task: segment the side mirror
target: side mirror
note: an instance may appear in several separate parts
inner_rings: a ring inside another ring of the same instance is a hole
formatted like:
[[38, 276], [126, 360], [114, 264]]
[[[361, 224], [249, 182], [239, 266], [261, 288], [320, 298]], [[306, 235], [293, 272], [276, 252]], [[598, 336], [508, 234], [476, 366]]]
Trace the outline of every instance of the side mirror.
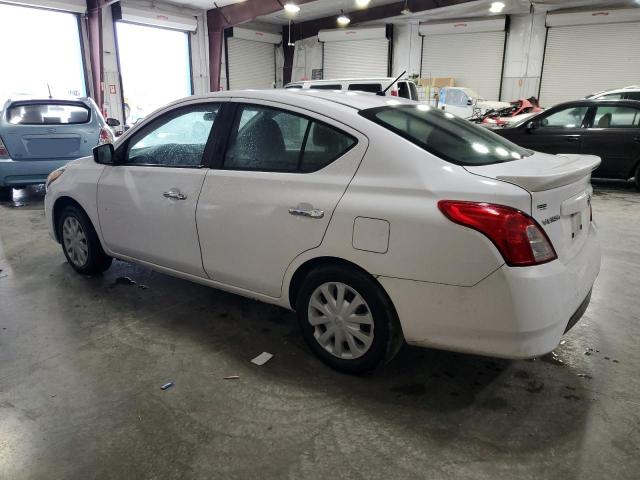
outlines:
[[93, 148], [93, 152], [94, 160], [97, 164], [108, 165], [115, 165], [115, 152], [113, 144], [109, 143], [105, 143], [97, 146]]
[[539, 125], [538, 123], [534, 121], [531, 121], [526, 124], [526, 131], [530, 133], [531, 132], [539, 127]]
[[470, 106], [472, 106], [474, 104], [472, 99], [469, 98], [467, 101], [467, 105]]
[[107, 117], [106, 122], [109, 127], [115, 127], [120, 126], [120, 121], [114, 118], [108, 118]]

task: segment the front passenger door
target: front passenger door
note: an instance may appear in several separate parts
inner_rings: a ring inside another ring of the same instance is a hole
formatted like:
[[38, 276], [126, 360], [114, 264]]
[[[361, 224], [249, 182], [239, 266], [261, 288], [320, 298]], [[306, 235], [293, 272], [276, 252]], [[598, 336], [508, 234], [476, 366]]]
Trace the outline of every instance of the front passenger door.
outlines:
[[195, 219], [196, 206], [207, 170], [203, 165], [207, 147], [212, 141], [212, 127], [222, 104], [200, 103], [176, 109], [162, 115], [127, 139], [116, 151], [117, 165], [106, 166], [99, 180], [97, 196], [100, 226], [106, 246], [114, 254], [139, 260], [187, 274], [206, 277], [202, 263]]
[[527, 129], [528, 121], [521, 127], [524, 131], [521, 142], [516, 142], [528, 148], [541, 152], [555, 154], [576, 154], [580, 153], [585, 130], [583, 126], [589, 106], [572, 106], [557, 110], [553, 110], [536, 118], [535, 128]]

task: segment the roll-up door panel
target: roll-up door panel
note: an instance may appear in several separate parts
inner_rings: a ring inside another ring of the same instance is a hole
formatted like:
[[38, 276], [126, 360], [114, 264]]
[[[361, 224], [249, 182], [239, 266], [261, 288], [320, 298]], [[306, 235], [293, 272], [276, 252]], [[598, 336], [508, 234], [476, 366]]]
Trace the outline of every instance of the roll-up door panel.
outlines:
[[272, 88], [275, 80], [275, 44], [229, 37], [227, 40], [229, 73], [229, 86], [231, 90], [248, 89], [267, 89]]
[[556, 27], [549, 28], [542, 75], [540, 101], [542, 105], [548, 107], [564, 101], [579, 99], [599, 91], [618, 88], [640, 83], [640, 23], [619, 23], [591, 25]]
[[386, 77], [388, 73], [388, 53], [389, 43], [386, 38], [354, 41], [333, 41], [324, 43], [324, 79], [372, 77]]
[[481, 96], [489, 100], [497, 100], [499, 96], [504, 52], [505, 31], [434, 35], [426, 35], [423, 39], [423, 51], [421, 75], [423, 78], [434, 77], [454, 77], [456, 86], [467, 87], [476, 91]]

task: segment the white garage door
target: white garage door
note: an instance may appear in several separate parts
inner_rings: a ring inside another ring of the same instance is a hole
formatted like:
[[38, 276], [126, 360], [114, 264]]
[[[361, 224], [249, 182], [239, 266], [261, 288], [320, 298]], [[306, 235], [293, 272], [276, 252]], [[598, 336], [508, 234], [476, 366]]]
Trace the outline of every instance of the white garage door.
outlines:
[[272, 89], [275, 81], [275, 44], [248, 40], [239, 38], [227, 37], [229, 80], [229, 87], [231, 90], [246, 89]]
[[388, 77], [388, 57], [389, 41], [385, 38], [351, 41], [333, 41], [324, 43], [323, 79], [371, 77]]
[[500, 31], [488, 32], [449, 34], [432, 34], [423, 36], [423, 51], [421, 73], [421, 77], [454, 77], [456, 86], [469, 87], [474, 90], [481, 96], [489, 100], [499, 100], [504, 53], [505, 31]]
[[640, 83], [640, 23], [618, 23], [555, 27], [549, 28], [542, 75], [540, 101], [543, 106], [549, 107], [560, 102], [578, 99], [595, 92], [627, 86]]

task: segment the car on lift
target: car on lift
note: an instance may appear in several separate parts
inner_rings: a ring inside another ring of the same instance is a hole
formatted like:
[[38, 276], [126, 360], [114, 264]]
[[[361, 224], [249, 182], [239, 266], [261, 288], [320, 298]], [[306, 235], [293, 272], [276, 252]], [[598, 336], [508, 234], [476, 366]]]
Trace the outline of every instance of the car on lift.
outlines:
[[331, 367], [353, 374], [370, 370], [390, 360], [403, 343], [508, 358], [529, 358], [549, 353], [585, 312], [600, 265], [600, 250], [590, 208], [590, 172], [600, 164], [597, 156], [558, 156], [531, 152], [477, 125], [424, 104], [358, 92], [323, 92], [280, 90], [218, 92], [180, 100], [152, 114], [113, 143], [97, 146], [92, 157], [77, 160], [49, 175], [44, 209], [52, 237], [61, 244], [68, 263], [80, 274], [98, 274], [110, 267], [112, 257], [137, 263], [168, 274], [295, 310], [305, 339], [312, 351]]
[[496, 133], [523, 147], [542, 152], [557, 154], [590, 154], [599, 156], [602, 161], [600, 165], [593, 173], [594, 177], [625, 180], [635, 179], [635, 185], [640, 191], [640, 102], [633, 100], [616, 100], [584, 99], [561, 104], [511, 126], [496, 130]]
[[57, 99], [48, 98], [46, 99], [11, 99], [6, 102], [0, 114], [0, 195], [5, 196], [9, 195], [12, 188], [22, 188], [28, 185], [45, 183], [47, 176], [54, 170], [64, 165], [71, 160], [90, 155], [93, 147], [99, 144], [114, 141], [113, 133], [108, 123], [113, 126], [120, 125], [116, 119], [105, 120], [94, 101], [89, 98]]
[[394, 83], [392, 87], [385, 92], [387, 96], [394, 96], [404, 98], [411, 100], [418, 101], [419, 97], [416, 85], [412, 80], [402, 79], [397, 80], [390, 77], [386, 78], [358, 78], [323, 80], [307, 80], [288, 83], [284, 88], [289, 89], [333, 90], [346, 91], [359, 91], [373, 93], [377, 93], [383, 91], [390, 85]]

